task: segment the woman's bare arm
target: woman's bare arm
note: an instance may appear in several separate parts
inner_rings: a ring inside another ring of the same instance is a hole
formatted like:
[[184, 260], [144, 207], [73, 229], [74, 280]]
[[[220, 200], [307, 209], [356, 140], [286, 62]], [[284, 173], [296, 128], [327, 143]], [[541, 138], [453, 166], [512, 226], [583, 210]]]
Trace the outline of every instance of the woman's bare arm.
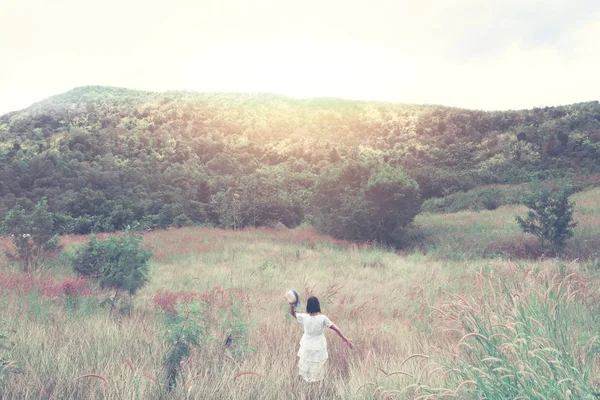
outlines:
[[296, 315], [295, 306], [293, 303], [290, 303], [290, 313], [294, 319], [296, 319]]
[[354, 348], [354, 345], [352, 339], [346, 337], [341, 331], [335, 324], [330, 325], [330, 329], [334, 330], [347, 345], [352, 349]]

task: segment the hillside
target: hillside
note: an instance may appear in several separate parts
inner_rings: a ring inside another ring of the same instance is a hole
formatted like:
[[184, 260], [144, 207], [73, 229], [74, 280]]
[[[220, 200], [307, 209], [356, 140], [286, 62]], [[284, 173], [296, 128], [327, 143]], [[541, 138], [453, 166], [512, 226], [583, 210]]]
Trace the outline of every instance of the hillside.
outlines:
[[600, 103], [593, 102], [531, 110], [486, 112], [445, 107], [327, 99], [296, 100], [271, 94], [231, 94], [178, 92], [154, 93], [107, 87], [81, 87], [35, 104], [26, 109], [0, 117], [0, 219], [17, 203], [27, 208], [45, 196], [56, 217], [56, 232], [69, 233], [118, 230], [129, 226], [151, 228], [197, 224], [231, 227], [284, 224], [290, 228], [315, 215], [313, 200], [319, 178], [340, 164], [359, 161], [377, 165], [386, 164], [403, 170], [418, 182], [420, 193], [426, 199], [493, 183], [521, 183], [536, 179], [579, 176], [600, 172]]

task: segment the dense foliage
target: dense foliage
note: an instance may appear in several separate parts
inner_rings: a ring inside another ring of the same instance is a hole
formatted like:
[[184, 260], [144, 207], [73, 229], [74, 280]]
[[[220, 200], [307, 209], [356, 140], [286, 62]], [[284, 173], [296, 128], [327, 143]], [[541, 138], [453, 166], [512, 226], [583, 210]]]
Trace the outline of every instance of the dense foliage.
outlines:
[[233, 228], [281, 223], [292, 228], [307, 216], [318, 213], [310, 199], [321, 196], [319, 177], [334, 174], [340, 164], [347, 162], [367, 162], [401, 170], [418, 182], [421, 196], [426, 199], [493, 183], [517, 183], [573, 174], [600, 172], [600, 104], [596, 102], [522, 111], [486, 112], [422, 105], [408, 105], [326, 99], [298, 100], [272, 95], [206, 94], [183, 92], [153, 93], [106, 87], [83, 87], [0, 117], [0, 218], [18, 204], [29, 211], [44, 196], [54, 217], [53, 232], [72, 233], [204, 224]]
[[348, 163], [329, 172], [318, 181], [315, 192], [317, 196], [314, 201], [314, 207], [317, 213], [317, 225], [322, 231], [343, 239], [381, 242], [386, 243], [400, 243], [401, 229], [410, 223], [418, 213], [421, 205], [421, 200], [417, 184], [400, 170], [385, 164], [375, 165], [363, 163]]
[[79, 275], [97, 279], [101, 287], [111, 289], [117, 292], [126, 291], [132, 295], [148, 282], [148, 264], [152, 255], [151, 251], [140, 246], [143, 237], [129, 234], [118, 237], [112, 236], [105, 240], [92, 236], [87, 244], [78, 248], [72, 259], [72, 265], [75, 272]]

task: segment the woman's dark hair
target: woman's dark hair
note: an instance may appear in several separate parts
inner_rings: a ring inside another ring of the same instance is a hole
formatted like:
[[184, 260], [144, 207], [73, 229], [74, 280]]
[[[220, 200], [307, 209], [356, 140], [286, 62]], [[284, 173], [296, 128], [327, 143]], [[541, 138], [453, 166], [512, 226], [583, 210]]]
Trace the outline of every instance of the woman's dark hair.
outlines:
[[320, 305], [319, 301], [317, 297], [312, 296], [307, 300], [306, 311], [308, 313], [314, 313], [321, 312]]

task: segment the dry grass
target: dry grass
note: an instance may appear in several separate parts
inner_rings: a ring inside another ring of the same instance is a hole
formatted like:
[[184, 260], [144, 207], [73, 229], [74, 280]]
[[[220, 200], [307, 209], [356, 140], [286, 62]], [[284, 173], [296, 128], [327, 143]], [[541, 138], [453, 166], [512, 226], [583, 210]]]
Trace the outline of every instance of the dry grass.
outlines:
[[[146, 232], [144, 244], [154, 251], [150, 283], [135, 296], [133, 312], [113, 318], [99, 304], [105, 295], [94, 290], [71, 305], [63, 295], [49, 296], [34, 286], [1, 285], [0, 332], [6, 334], [9, 349], [0, 348], [2, 398], [156, 399], [161, 398], [252, 399], [446, 399], [511, 398], [515, 392], [485, 392], [480, 383], [514, 379], [518, 382], [536, 382], [530, 387], [552, 399], [581, 398], [598, 384], [597, 341], [600, 287], [595, 272], [586, 270], [586, 263], [549, 260], [516, 263], [499, 259], [476, 259], [457, 256], [467, 243], [477, 246], [494, 238], [519, 237], [507, 223], [519, 209], [508, 207], [492, 212], [420, 217], [420, 222], [448, 237], [444, 243], [463, 241], [455, 257], [443, 257], [440, 249], [428, 256], [418, 253], [400, 255], [374, 247], [332, 240], [309, 230], [245, 230], [237, 232], [199, 228]], [[326, 384], [307, 385], [297, 377], [296, 354], [302, 328], [290, 318], [283, 294], [288, 287], [296, 287], [305, 303], [306, 296], [315, 295], [321, 299], [323, 310], [357, 345], [352, 352], [333, 334], [328, 333], [329, 358]], [[183, 380], [172, 394], [165, 396], [162, 360], [168, 346], [161, 339], [165, 326], [157, 296], [170, 292], [173, 298], [204, 302], [208, 335], [182, 366]], [[53, 288], [68, 278], [68, 268], [47, 268], [31, 282], [45, 282]], [[597, 192], [578, 194], [577, 203], [592, 209], [598, 204], [589, 198]], [[593, 238], [597, 228], [586, 219], [592, 212], [578, 214]], [[3, 276], [19, 276], [20, 272], [3, 260]], [[67, 237], [63, 242], [67, 249], [85, 237]], [[224, 345], [232, 330], [238, 329], [232, 345]]]
[[[429, 345], [420, 331], [421, 318], [429, 312], [427, 305], [442, 290], [454, 291], [468, 275], [470, 267], [412, 256], [404, 257], [375, 248], [338, 243], [319, 236], [299, 239], [296, 232], [253, 230], [234, 232], [190, 228], [146, 234], [146, 244], [158, 253], [165, 252], [153, 261], [151, 283], [134, 298], [134, 311], [130, 317], [122, 316], [118, 323], [99, 307], [75, 310], [65, 309], [63, 298], [28, 295], [5, 288], [3, 316], [9, 322], [10, 340], [14, 342], [9, 359], [19, 361], [18, 372], [5, 376], [6, 392], [18, 397], [160, 398], [159, 383], [164, 375], [160, 364], [166, 348], [161, 341], [162, 320], [153, 300], [161, 292], [196, 292], [200, 297], [210, 291], [214, 324], [210, 332], [214, 340], [205, 342], [183, 366], [185, 384], [174, 398], [280, 398], [285, 394], [292, 398], [361, 398], [367, 393], [357, 389], [368, 381], [401, 387], [407, 385], [424, 364], [422, 356], [407, 357], [425, 353]], [[357, 343], [357, 350], [349, 351], [334, 334], [328, 336], [330, 348], [329, 385], [311, 386], [298, 380], [295, 362], [301, 327], [289, 317], [283, 293], [289, 287], [297, 288], [303, 298], [315, 294], [321, 299], [325, 313]], [[217, 306], [220, 292], [225, 300], [233, 292], [247, 322], [247, 345], [256, 348], [240, 355], [229, 354], [222, 344], [228, 332], [218, 326], [219, 317], [230, 315], [230, 305]], [[180, 240], [190, 246], [196, 242], [208, 247], [205, 251], [176, 254], [165, 249]], [[104, 381], [89, 374], [103, 376]], [[365, 365], [368, 353], [372, 359]]]

